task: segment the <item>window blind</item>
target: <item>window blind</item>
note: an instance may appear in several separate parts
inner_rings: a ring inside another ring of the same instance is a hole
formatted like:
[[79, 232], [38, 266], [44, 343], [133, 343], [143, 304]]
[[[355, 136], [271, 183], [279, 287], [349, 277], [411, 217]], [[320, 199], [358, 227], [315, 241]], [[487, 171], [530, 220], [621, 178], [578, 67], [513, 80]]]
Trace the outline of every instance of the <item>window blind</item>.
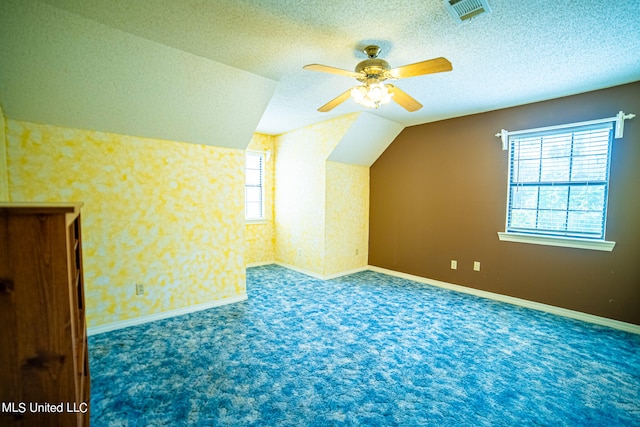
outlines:
[[263, 187], [264, 171], [264, 153], [246, 152], [246, 163], [245, 170], [246, 174], [245, 193], [245, 219], [264, 219]]
[[509, 187], [507, 221], [507, 232], [604, 240], [605, 235], [611, 146], [613, 126], [611, 122], [509, 135]]

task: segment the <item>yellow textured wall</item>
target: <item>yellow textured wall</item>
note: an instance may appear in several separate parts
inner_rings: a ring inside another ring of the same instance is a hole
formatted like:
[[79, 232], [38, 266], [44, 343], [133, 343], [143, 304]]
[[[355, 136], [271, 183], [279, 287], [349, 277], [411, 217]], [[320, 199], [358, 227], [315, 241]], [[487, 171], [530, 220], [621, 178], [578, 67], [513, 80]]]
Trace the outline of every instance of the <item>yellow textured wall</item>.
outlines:
[[326, 160], [330, 154], [359, 115], [351, 114], [276, 136], [275, 195], [275, 250], [276, 260], [322, 275], [325, 271], [325, 203], [326, 181]]
[[6, 201], [10, 200], [9, 198], [8, 181], [8, 174], [6, 156], [6, 138], [5, 133], [6, 125], [6, 121], [1, 105], [0, 106], [0, 201]]
[[327, 161], [326, 167], [325, 255], [325, 275], [330, 275], [355, 269], [366, 266], [368, 261], [369, 195], [369, 168]]
[[246, 247], [245, 260], [246, 264], [269, 262], [275, 260], [274, 206], [274, 182], [275, 160], [275, 137], [273, 136], [255, 133], [252, 138], [246, 150], [270, 152], [265, 164], [264, 171], [265, 201], [264, 199], [265, 221], [261, 222], [257, 222], [247, 223], [245, 227], [245, 242]]
[[[85, 203], [82, 214], [87, 313], [89, 325], [93, 327], [133, 318], [244, 295], [245, 290], [244, 233], [244, 151], [72, 129], [7, 120], [7, 145], [10, 195], [13, 201], [81, 201]], [[142, 296], [135, 296], [135, 283], [144, 283], [146, 293]]]

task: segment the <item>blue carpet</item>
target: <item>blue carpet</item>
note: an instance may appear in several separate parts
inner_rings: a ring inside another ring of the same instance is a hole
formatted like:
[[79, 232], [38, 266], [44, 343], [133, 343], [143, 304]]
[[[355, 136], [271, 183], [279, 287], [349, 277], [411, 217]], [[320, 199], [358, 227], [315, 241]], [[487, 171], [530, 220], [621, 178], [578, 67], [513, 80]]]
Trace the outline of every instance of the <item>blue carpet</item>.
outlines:
[[275, 265], [247, 269], [248, 301], [93, 336], [89, 340], [92, 381], [91, 424], [95, 426], [384, 426], [640, 426], [640, 336], [367, 271], [323, 282]]

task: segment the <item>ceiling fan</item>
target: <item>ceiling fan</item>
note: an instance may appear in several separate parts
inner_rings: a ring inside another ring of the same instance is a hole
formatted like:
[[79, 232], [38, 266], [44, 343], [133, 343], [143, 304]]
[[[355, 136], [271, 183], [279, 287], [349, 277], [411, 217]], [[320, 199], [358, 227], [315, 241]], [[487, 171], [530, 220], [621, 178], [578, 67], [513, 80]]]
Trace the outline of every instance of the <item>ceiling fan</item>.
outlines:
[[452, 71], [452, 64], [446, 59], [441, 57], [415, 63], [391, 69], [387, 61], [378, 58], [380, 47], [371, 44], [362, 50], [369, 58], [356, 64], [355, 71], [351, 71], [319, 64], [310, 64], [303, 67], [304, 69], [352, 77], [363, 83], [344, 92], [318, 109], [321, 112], [328, 112], [351, 97], [358, 103], [370, 108], [377, 108], [393, 100], [408, 111], [413, 112], [419, 110], [423, 105], [399, 88], [391, 84], [382, 84], [387, 80], [393, 80], [448, 71]]

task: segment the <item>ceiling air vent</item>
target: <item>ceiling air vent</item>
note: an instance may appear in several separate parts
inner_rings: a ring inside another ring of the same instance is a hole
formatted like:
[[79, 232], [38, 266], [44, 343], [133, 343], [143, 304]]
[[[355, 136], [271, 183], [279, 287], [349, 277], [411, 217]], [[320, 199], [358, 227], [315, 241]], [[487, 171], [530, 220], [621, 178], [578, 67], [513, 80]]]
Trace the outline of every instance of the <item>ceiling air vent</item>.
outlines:
[[489, 5], [487, 0], [443, 0], [443, 3], [448, 12], [449, 12], [456, 22], [461, 23], [472, 19], [482, 14], [491, 12]]

